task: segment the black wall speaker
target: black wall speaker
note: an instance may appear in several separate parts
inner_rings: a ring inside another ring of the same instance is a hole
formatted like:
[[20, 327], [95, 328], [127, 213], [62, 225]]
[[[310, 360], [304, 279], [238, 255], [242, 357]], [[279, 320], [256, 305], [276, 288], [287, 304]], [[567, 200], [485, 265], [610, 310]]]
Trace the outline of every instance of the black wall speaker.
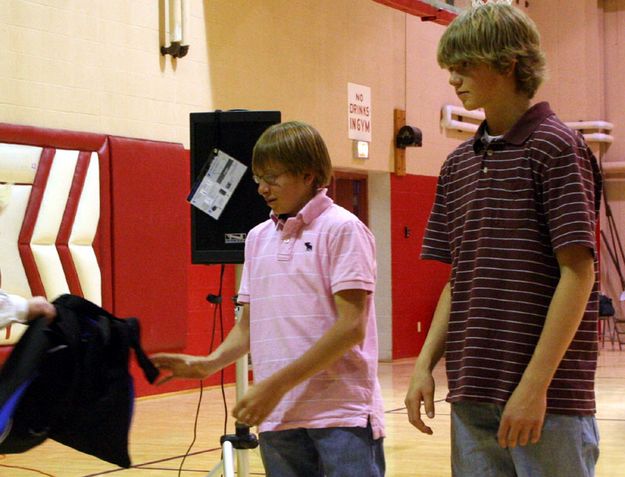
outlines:
[[217, 220], [195, 207], [191, 205], [192, 264], [244, 263], [244, 238], [249, 230], [269, 217], [269, 209], [257, 191], [258, 186], [254, 183], [251, 170], [252, 150], [260, 135], [270, 126], [281, 122], [281, 115], [279, 111], [255, 111], [235, 110], [198, 113], [190, 113], [190, 132], [191, 180], [192, 187], [202, 176], [210, 165], [213, 150], [218, 149], [238, 160], [248, 167], [246, 171], [220, 216]]

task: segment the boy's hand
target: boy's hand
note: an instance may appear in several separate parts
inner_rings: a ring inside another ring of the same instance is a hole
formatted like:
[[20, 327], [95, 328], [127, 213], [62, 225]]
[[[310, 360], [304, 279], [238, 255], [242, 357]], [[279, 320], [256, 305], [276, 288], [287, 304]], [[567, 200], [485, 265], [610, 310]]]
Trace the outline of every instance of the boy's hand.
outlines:
[[266, 418], [274, 409], [283, 397], [284, 393], [275, 386], [271, 384], [269, 379], [261, 382], [251, 387], [239, 401], [232, 411], [233, 417], [239, 422], [252, 426], [256, 426], [263, 422]]
[[542, 393], [534, 389], [527, 389], [521, 382], [512, 394], [504, 408], [499, 429], [497, 435], [499, 445], [503, 448], [513, 448], [517, 445], [524, 446], [529, 443], [534, 444], [538, 442], [541, 436], [542, 429], [546, 412], [546, 392]]
[[405, 400], [405, 404], [407, 408], [409, 422], [423, 433], [431, 435], [433, 432], [431, 428], [425, 424], [421, 417], [421, 403], [423, 402], [425, 412], [430, 419], [434, 418], [435, 414], [434, 405], [434, 399], [435, 383], [431, 372], [421, 372], [415, 371], [411, 378], [409, 388]]
[[160, 370], [166, 370], [171, 373], [165, 376], [155, 384], [159, 385], [163, 384], [175, 378], [186, 379], [203, 379], [212, 374], [203, 362], [201, 357], [183, 354], [165, 353], [158, 353], [150, 356], [152, 363]]
[[43, 297], [41, 296], [37, 296], [27, 300], [28, 305], [28, 309], [26, 317], [26, 321], [31, 321], [37, 318], [42, 317], [46, 318], [49, 322], [56, 317], [56, 308]]

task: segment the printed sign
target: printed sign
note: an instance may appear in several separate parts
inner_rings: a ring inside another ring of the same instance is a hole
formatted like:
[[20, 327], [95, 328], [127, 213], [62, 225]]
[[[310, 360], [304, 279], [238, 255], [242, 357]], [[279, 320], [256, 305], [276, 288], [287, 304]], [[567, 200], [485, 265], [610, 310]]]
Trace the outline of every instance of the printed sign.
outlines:
[[215, 219], [219, 219], [220, 216], [248, 167], [244, 164], [230, 156], [224, 152], [216, 149], [212, 154], [213, 156], [208, 170], [194, 186], [188, 199], [190, 203]]
[[371, 120], [371, 91], [370, 87], [352, 83], [348, 83], [348, 135], [349, 139], [371, 142], [372, 131]]

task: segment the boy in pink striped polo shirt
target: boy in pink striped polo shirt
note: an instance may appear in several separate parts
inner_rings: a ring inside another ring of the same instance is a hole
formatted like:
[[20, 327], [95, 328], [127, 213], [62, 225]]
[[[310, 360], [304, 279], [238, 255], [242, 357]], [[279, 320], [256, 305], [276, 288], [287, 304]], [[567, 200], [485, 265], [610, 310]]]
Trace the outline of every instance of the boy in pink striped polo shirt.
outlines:
[[336, 204], [327, 196], [325, 187], [330, 182], [332, 166], [326, 146], [318, 132], [306, 123], [288, 122], [270, 127], [259, 139], [254, 149], [252, 166], [258, 190], [272, 210], [270, 219], [252, 229], [246, 239], [245, 260], [238, 300], [244, 304], [242, 316], [219, 348], [208, 357], [162, 354], [153, 356], [155, 364], [172, 372], [172, 377], [203, 378], [216, 372], [250, 351], [254, 367], [254, 384], [233, 410], [233, 416], [240, 422], [259, 426], [261, 454], [268, 476], [335, 477], [383, 476], [385, 467], [382, 442], [384, 435], [383, 408], [377, 373], [377, 335], [373, 297], [376, 275], [375, 246], [373, 235], [357, 217]]

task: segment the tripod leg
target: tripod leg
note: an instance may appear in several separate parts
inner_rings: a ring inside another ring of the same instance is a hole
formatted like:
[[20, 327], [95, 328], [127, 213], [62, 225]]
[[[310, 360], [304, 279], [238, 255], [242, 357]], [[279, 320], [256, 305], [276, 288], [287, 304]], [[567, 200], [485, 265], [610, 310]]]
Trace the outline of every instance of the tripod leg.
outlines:
[[229, 441], [225, 441], [222, 448], [223, 450], [223, 457], [224, 477], [235, 477], [234, 470], [234, 453], [232, 445]]
[[239, 450], [236, 452], [237, 464], [237, 477], [249, 477], [250, 473], [249, 466], [249, 457], [248, 452], [250, 451], [244, 450]]
[[[236, 361], [236, 400], [239, 401], [244, 396], [248, 389], [248, 374], [249, 370], [248, 361], [248, 356], [247, 354]], [[249, 477], [249, 456], [247, 450], [240, 450], [236, 452], [237, 466], [237, 477]], [[235, 309], [235, 316], [240, 320], [242, 309], [242, 307], [238, 306]]]
[[[237, 401], [242, 398], [248, 388], [248, 354], [236, 361], [236, 389]], [[236, 452], [237, 468], [237, 477], [249, 477], [249, 458], [247, 450], [240, 450]]]
[[206, 477], [216, 477], [220, 476], [227, 477], [234, 477], [234, 453], [232, 443], [228, 441], [225, 441], [222, 446], [222, 459], [219, 463], [214, 466]]
[[224, 466], [224, 462], [222, 459], [219, 463], [214, 466], [206, 477], [214, 477], [221, 476], [223, 472], [222, 471]]
[[[234, 466], [236, 452], [236, 459], [237, 477], [249, 477], [249, 458], [247, 449], [239, 449], [235, 452], [232, 442], [224, 440], [222, 446], [222, 459], [210, 472], [206, 477], [217, 477], [223, 474], [223, 477], [235, 477]], [[247, 391], [248, 387], [248, 373], [249, 369], [248, 362], [248, 356], [247, 354], [236, 361], [236, 397], [237, 401], [241, 399]], [[242, 307], [237, 305], [235, 308], [235, 316], [237, 320], [241, 318]]]

